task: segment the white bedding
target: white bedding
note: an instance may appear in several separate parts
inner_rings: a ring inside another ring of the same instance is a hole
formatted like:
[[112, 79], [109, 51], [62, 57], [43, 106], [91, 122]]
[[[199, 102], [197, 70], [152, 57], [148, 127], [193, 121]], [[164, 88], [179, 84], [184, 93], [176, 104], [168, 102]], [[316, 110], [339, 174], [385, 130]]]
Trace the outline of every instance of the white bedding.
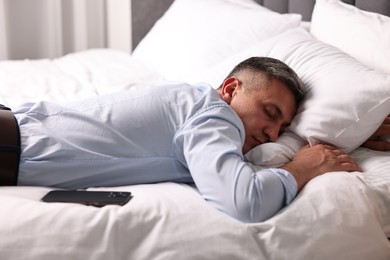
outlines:
[[0, 187], [0, 201], [2, 208], [0, 216], [2, 240], [0, 242], [0, 259], [7, 259], [54, 259], [231, 259], [390, 259], [390, 245], [384, 233], [390, 234], [389, 214], [383, 214], [383, 201], [378, 200], [376, 192], [362, 181], [363, 175], [383, 174], [390, 178], [390, 163], [374, 153], [360, 149], [356, 155], [365, 167], [369, 166], [376, 170], [362, 174], [332, 173], [315, 179], [309, 183], [291, 205], [272, 218], [262, 223], [254, 224], [243, 224], [210, 207], [192, 187], [181, 184], [168, 183], [110, 188], [110, 190], [131, 191], [135, 197], [125, 206], [108, 206], [101, 208], [71, 204], [49, 204], [38, 201], [50, 189], [41, 187]]
[[[113, 259], [149, 260], [194, 259], [280, 259], [313, 260], [317, 259], [386, 260], [390, 258], [390, 152], [380, 152], [359, 148], [350, 153], [358, 162], [365, 172], [359, 173], [338, 172], [325, 174], [310, 181], [290, 205], [268, 220], [261, 223], [244, 224], [214, 209], [205, 201], [194, 187], [185, 184], [165, 183], [107, 188], [91, 188], [91, 190], [108, 190], [131, 191], [134, 197], [124, 206], [108, 206], [101, 208], [72, 204], [39, 202], [41, 198], [52, 188], [42, 187], [0, 187], [0, 256], [0, 260], [35, 259], [39, 260], [84, 259], [102, 260]], [[63, 102], [130, 88], [151, 85], [167, 78], [158, 67], [152, 67], [140, 61], [142, 52], [147, 53], [149, 44], [141, 48], [137, 57], [122, 52], [106, 49], [99, 49], [76, 53], [52, 60], [0, 61], [0, 102], [14, 108], [24, 102], [44, 99], [56, 102]], [[264, 165], [277, 165], [291, 158], [303, 141], [295, 135], [281, 137], [281, 143], [266, 144], [259, 149], [262, 157], [252, 153], [254, 161]], [[191, 69], [174, 61], [166, 68], [175, 71], [175, 66], [182, 66], [183, 75], [188, 76], [195, 67], [198, 73], [205, 61], [211, 66], [203, 69], [208, 70], [234, 55], [219, 60], [197, 61], [194, 56]], [[231, 1], [226, 0], [229, 4], [244, 3], [247, 9], [254, 5], [250, 0]], [[162, 51], [161, 56], [174, 55], [175, 48]], [[238, 23], [253, 16], [242, 14], [234, 23]], [[289, 139], [294, 141], [288, 151], [284, 145]], [[277, 19], [294, 19], [294, 24], [282, 27], [295, 27], [294, 17], [285, 16]], [[223, 0], [214, 0], [215, 3], [226, 4]], [[229, 40], [218, 39], [229, 46]], [[186, 57], [178, 56], [177, 60], [186, 60]], [[317, 75], [317, 77], [329, 79], [326, 75]], [[179, 0], [189, 4], [191, 0]], [[195, 5], [201, 0], [192, 0]], [[309, 78], [312, 74], [302, 73]], [[195, 10], [186, 5], [187, 10]], [[199, 15], [192, 14], [197, 20]], [[196, 45], [186, 46], [193, 49]], [[259, 14], [266, 11], [259, 9]]]
[[[255, 224], [244, 224], [216, 210], [206, 203], [195, 188], [183, 184], [167, 183], [109, 188], [93, 188], [99, 190], [112, 190], [131, 191], [135, 197], [125, 206], [107, 206], [103, 208], [73, 204], [50, 204], [39, 201], [51, 189], [43, 187], [0, 187], [0, 202], [2, 209], [0, 215], [0, 236], [0, 259], [54, 259], [245, 259], [379, 259], [390, 259], [390, 244], [386, 237], [390, 235], [390, 166], [389, 153], [372, 151], [361, 148], [353, 151], [352, 156], [358, 160], [365, 171], [364, 173], [331, 173], [314, 179], [305, 187], [292, 204], [267, 221]], [[76, 91], [68, 93], [67, 99], [80, 98], [79, 94], [84, 93], [80, 81], [86, 82], [88, 77], [93, 95], [98, 94], [96, 90], [113, 91], [134, 86], [142, 86], [162, 79], [148, 68], [138, 66], [137, 61], [127, 54], [108, 50], [90, 50], [51, 61], [28, 61], [29, 67], [35, 69], [29, 73], [24, 61], [10, 63], [13, 70], [23, 68], [27, 74], [37, 78], [49, 77], [44, 70], [37, 72], [34, 64], [45, 64], [48, 70], [53, 65], [64, 68], [72, 62], [71, 70], [80, 60], [82, 65], [93, 64], [84, 66], [84, 70], [72, 84], [70, 80], [66, 87]], [[43, 97], [57, 101], [64, 101], [63, 95], [54, 88], [45, 88]], [[106, 79], [93, 71], [101, 73], [97, 61], [104, 61], [105, 66], [115, 69], [108, 72]], [[31, 77], [25, 77], [31, 88], [40, 88], [41, 80], [36, 85]], [[55, 76], [60, 79], [69, 77], [70, 72], [63, 69]], [[3, 100], [16, 104], [20, 99], [12, 100], [13, 95], [5, 96]], [[142, 67], [141, 75], [149, 75], [143, 79], [130, 72], [139, 73]], [[9, 62], [5, 60], [0, 66], [6, 68]]]
[[63, 57], [55, 59], [0, 61], [0, 104], [5, 104], [11, 108], [15, 108], [25, 102], [31, 102], [38, 101], [43, 99], [55, 102], [62, 102], [78, 100], [88, 97], [109, 92], [124, 90], [133, 87], [140, 87], [155, 83], [163, 78], [153, 69], [139, 62], [120, 51], [105, 49], [95, 49], [67, 55]]

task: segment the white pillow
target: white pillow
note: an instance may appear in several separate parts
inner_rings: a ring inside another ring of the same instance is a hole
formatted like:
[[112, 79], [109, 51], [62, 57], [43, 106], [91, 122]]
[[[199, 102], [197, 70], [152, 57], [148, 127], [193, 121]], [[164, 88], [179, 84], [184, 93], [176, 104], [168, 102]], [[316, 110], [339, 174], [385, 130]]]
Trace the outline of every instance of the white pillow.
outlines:
[[161, 75], [170, 80], [182, 80], [190, 82], [202, 70], [245, 48], [279, 33], [298, 26], [301, 20], [301, 16], [296, 14], [283, 15], [269, 10], [248, 0], [235, 1], [231, 0], [175, 0], [173, 4], [134, 50], [133, 57], [155, 68]]
[[390, 75], [373, 70], [363, 65], [345, 53], [332, 46], [315, 39], [304, 28], [295, 28], [273, 38], [255, 45], [224, 61], [204, 73], [199, 80], [219, 84], [233, 67], [241, 61], [251, 56], [269, 56], [282, 60], [295, 70], [307, 86], [307, 94], [296, 115], [289, 129], [313, 145], [322, 142], [333, 144], [348, 153], [363, 143], [379, 126], [384, 119], [390, 112]]
[[312, 16], [311, 33], [318, 39], [324, 42], [334, 45], [357, 59], [368, 66], [390, 74], [390, 17], [374, 13], [363, 11], [354, 6], [342, 2], [337, 0], [317, 0]]
[[279, 167], [291, 161], [296, 153], [306, 142], [294, 133], [287, 130], [276, 142], [271, 142], [262, 144], [257, 146], [249, 151], [245, 155], [246, 160], [254, 164], [268, 168], [272, 167], [273, 168]]

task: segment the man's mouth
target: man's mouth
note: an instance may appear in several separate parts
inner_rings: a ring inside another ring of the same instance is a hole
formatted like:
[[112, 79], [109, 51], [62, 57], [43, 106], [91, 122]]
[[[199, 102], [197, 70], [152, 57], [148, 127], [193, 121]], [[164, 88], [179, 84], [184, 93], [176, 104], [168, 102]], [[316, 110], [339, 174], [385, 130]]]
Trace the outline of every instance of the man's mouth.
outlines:
[[266, 143], [258, 138], [254, 137], [253, 138], [255, 142], [257, 146], [258, 145], [259, 145], [264, 143]]

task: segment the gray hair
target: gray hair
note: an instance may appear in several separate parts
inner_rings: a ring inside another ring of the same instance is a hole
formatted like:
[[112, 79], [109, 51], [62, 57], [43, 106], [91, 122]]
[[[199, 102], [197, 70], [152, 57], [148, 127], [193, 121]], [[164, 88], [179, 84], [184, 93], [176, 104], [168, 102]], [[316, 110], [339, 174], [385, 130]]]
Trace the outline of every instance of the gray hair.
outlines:
[[284, 83], [289, 89], [292, 93], [298, 106], [302, 100], [304, 96], [304, 86], [302, 82], [294, 70], [280, 60], [268, 57], [251, 57], [241, 62], [237, 65], [234, 68], [228, 75], [226, 78], [238, 76], [241, 73], [245, 71], [250, 71], [262, 73], [269, 80], [276, 79]]

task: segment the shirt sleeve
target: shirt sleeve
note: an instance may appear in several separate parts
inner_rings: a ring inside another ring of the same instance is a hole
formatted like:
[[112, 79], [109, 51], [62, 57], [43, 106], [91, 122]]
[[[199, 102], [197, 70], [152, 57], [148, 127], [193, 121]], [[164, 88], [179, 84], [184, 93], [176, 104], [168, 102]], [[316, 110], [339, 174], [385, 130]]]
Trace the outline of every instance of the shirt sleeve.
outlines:
[[216, 107], [199, 114], [182, 127], [176, 136], [176, 140], [182, 151], [182, 163], [188, 168], [197, 187], [204, 198], [216, 208], [243, 222], [258, 222], [266, 220], [276, 214], [279, 210], [292, 201], [297, 192], [297, 185], [295, 179], [288, 171], [281, 169], [271, 169], [259, 170], [250, 163], [245, 162], [242, 152], [242, 145], [245, 137], [243, 125], [237, 115], [230, 108]]

